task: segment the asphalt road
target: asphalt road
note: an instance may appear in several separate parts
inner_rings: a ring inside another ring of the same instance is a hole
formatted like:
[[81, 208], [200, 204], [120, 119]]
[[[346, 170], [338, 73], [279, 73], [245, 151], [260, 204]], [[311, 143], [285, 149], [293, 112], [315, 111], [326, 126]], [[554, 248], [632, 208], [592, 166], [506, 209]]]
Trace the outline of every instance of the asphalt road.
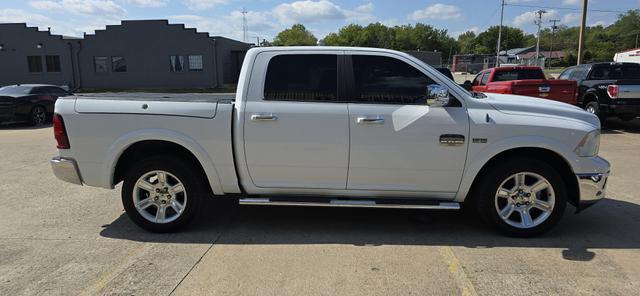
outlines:
[[0, 126], [0, 290], [0, 295], [96, 294], [121, 295], [191, 295], [202, 294], [225, 295], [477, 295], [637, 295], [640, 288], [640, 196], [637, 192], [640, 162], [640, 120], [630, 123], [611, 122], [602, 139], [601, 154], [613, 163], [613, 171], [608, 187], [609, 198], [577, 216], [569, 206], [562, 223], [544, 237], [532, 239], [505, 238], [461, 212], [447, 212], [365, 209], [288, 208], [235, 206], [230, 202], [211, 200], [206, 203], [192, 227], [186, 232], [174, 234], [151, 234], [136, 228], [124, 214], [118, 189], [113, 191], [66, 184], [54, 178], [46, 161], [56, 153], [51, 128], [30, 128], [20, 125]]

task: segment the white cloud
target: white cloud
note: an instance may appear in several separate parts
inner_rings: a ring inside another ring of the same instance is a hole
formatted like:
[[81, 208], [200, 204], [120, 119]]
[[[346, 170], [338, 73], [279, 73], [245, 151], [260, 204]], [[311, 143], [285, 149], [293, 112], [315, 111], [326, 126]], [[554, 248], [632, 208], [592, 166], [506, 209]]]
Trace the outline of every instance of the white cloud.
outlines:
[[[49, 26], [54, 34], [59, 34], [75, 36], [81, 36], [84, 31], [82, 29], [91, 29], [92, 30], [97, 27], [89, 28], [85, 22], [81, 25], [72, 21], [66, 20], [62, 21], [62, 20], [55, 19], [36, 13], [34, 13], [18, 9], [0, 9], [0, 23], [25, 23], [29, 26], [33, 26], [37, 27], [41, 30], [46, 30]], [[102, 22], [104, 20], [98, 20], [98, 22]]]
[[579, 0], [563, 0], [562, 3], [562, 4], [567, 5], [576, 5], [582, 2]]
[[306, 1], [298, 1], [290, 3], [284, 3], [277, 6], [273, 9], [273, 14], [282, 23], [294, 23], [315, 22], [320, 20], [343, 19], [347, 17], [343, 10], [332, 2], [324, 0], [318, 1], [304, 0]]
[[183, 3], [191, 10], [203, 10], [210, 9], [216, 6], [225, 4], [229, 1], [225, 0], [184, 0]]
[[[532, 11], [520, 14], [513, 19], [513, 24], [520, 27], [534, 26], [536, 21], [538, 20], [538, 16], [536, 12]], [[554, 19], [558, 19], [559, 15], [557, 11], [553, 10], [550, 10], [542, 16], [543, 27], [548, 26], [549, 20]]]
[[147, 7], [151, 8], [160, 7], [166, 6], [169, 1], [170, 0], [128, 0], [128, 2], [137, 6], [142, 7]]
[[359, 6], [352, 10], [343, 8], [330, 1], [326, 0], [312, 1], [314, 0], [305, 0], [288, 3], [282, 3], [273, 8], [270, 13], [275, 18], [282, 24], [305, 23], [314, 23], [326, 20], [345, 20], [349, 22], [359, 22], [363, 23], [375, 21], [373, 13], [375, 7], [373, 3], [369, 2]]
[[28, 4], [35, 9], [59, 12], [69, 12], [78, 15], [88, 15], [111, 16], [122, 16], [126, 14], [126, 10], [111, 0], [63, 0], [55, 1], [46, 0], [42, 1], [32, 1]]
[[450, 5], [438, 3], [427, 7], [423, 9], [417, 10], [408, 15], [409, 20], [417, 21], [429, 19], [444, 20], [457, 20], [462, 19], [462, 14], [457, 6]]
[[[229, 14], [221, 17], [213, 18], [196, 15], [179, 15], [169, 16], [169, 21], [183, 23], [189, 27], [193, 27], [202, 32], [208, 32], [213, 36], [219, 35], [238, 40], [242, 40], [243, 35], [242, 30], [242, 13], [239, 11], [234, 11]], [[256, 37], [271, 39], [282, 27], [278, 24], [273, 22], [270, 13], [250, 11], [247, 14], [247, 23], [249, 28], [248, 37], [248, 42], [253, 42]]]
[[561, 20], [561, 23], [565, 25], [572, 25], [577, 23], [580, 19], [580, 15], [577, 13], [568, 13], [563, 16]]

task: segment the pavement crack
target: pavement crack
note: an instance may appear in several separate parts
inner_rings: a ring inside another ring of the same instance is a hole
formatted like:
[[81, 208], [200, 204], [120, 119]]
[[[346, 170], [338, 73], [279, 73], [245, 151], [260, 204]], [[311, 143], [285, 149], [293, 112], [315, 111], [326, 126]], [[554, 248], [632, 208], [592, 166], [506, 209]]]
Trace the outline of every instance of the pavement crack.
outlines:
[[206, 250], [185, 274], [175, 286], [168, 295], [174, 295], [174, 294], [177, 289], [195, 268], [203, 259], [209, 252], [213, 247], [219, 240], [223, 235], [225, 231], [229, 226], [233, 220], [233, 217], [222, 226], [222, 230], [220, 232], [211, 243], [209, 247]]

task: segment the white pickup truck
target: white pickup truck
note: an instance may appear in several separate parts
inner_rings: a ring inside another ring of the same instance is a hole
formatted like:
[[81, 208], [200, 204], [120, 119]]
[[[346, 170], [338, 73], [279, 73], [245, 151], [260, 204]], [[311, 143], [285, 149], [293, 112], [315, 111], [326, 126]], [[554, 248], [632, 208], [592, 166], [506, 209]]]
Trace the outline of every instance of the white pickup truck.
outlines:
[[478, 211], [485, 220], [509, 236], [534, 236], [546, 231], [560, 220], [568, 202], [580, 210], [603, 198], [611, 165], [599, 155], [600, 122], [597, 117], [571, 105], [541, 99], [508, 95], [470, 93], [431, 67], [404, 53], [380, 49], [328, 47], [275, 47], [250, 49], [244, 61], [235, 98], [219, 99], [203, 97], [199, 100], [144, 97], [69, 97], [58, 100], [55, 107], [54, 131], [59, 153], [51, 162], [55, 176], [71, 183], [110, 188], [123, 181], [122, 202], [130, 218], [141, 227], [154, 232], [174, 231], [184, 226], [196, 213], [202, 199], [214, 196], [237, 198], [241, 204], [269, 205], [368, 207], [435, 209], [459, 209], [461, 204]]

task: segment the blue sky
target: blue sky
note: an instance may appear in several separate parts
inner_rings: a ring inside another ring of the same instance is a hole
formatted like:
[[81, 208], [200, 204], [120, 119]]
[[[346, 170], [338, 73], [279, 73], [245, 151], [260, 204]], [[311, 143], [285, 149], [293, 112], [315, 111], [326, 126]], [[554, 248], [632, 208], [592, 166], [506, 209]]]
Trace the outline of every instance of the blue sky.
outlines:
[[[183, 23], [200, 31], [242, 40], [242, 9], [246, 8], [250, 42], [257, 37], [271, 39], [281, 30], [295, 23], [304, 23], [319, 39], [349, 23], [367, 24], [371, 22], [381, 22], [388, 25], [409, 24], [420, 22], [447, 29], [453, 37], [467, 30], [482, 31], [488, 27], [499, 23], [500, 9], [500, 0], [440, 0], [434, 1], [402, 0], [288, 0], [102, 0], [2, 0], [0, 6], [0, 22], [22, 22], [45, 29], [51, 26], [53, 33], [78, 36], [85, 32], [90, 33], [109, 24], [118, 24], [121, 19], [168, 19], [173, 23]], [[518, 27], [528, 32], [534, 32], [536, 28], [533, 22], [535, 8], [526, 6], [549, 6], [543, 20], [547, 26], [550, 19], [559, 19], [561, 24], [576, 25], [579, 21], [580, 0], [506, 0], [511, 5], [505, 6], [505, 24]], [[591, 0], [589, 9], [597, 10], [623, 11], [640, 7], [640, 0]], [[600, 24], [607, 25], [615, 21], [617, 13], [593, 11], [589, 13], [588, 25]]]

